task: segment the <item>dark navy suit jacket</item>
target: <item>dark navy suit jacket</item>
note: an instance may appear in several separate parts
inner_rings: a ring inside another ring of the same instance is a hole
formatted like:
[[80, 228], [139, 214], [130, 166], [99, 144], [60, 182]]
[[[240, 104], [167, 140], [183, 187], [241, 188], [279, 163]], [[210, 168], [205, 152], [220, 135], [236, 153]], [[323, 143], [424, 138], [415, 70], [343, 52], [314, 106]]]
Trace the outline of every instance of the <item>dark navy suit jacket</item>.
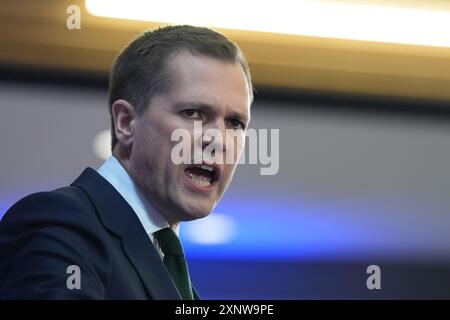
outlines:
[[[41, 192], [27, 196], [11, 207], [0, 222], [0, 298], [7, 299], [167, 299], [173, 300], [181, 298], [158, 253], [132, 209], [115, 189], [93, 169], [87, 168], [71, 185], [49, 192]], [[67, 279], [77, 273], [67, 267], [74, 265], [80, 267], [79, 278], [80, 289], [73, 288], [74, 278]], [[195, 299], [199, 298], [194, 288]]]

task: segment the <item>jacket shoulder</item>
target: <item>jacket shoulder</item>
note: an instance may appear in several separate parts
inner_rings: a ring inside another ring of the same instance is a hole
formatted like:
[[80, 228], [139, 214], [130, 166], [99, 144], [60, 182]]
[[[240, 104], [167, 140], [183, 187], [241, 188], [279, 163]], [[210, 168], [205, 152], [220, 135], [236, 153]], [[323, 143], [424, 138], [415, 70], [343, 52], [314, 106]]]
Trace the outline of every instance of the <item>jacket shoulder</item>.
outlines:
[[31, 194], [17, 201], [5, 214], [2, 219], [1, 224], [23, 221], [31, 222], [34, 220], [38, 223], [43, 223], [48, 219], [69, 219], [74, 218], [78, 220], [84, 215], [91, 213], [95, 213], [95, 208], [83, 191], [76, 187], [71, 186], [57, 189], [53, 191], [45, 192], [39, 192]]
[[[79, 187], [70, 186], [47, 192], [39, 192], [26, 196], [13, 205], [6, 213], [0, 223], [0, 290], [5, 294], [4, 298], [90, 298], [101, 298], [108, 284], [111, 267], [110, 252], [107, 235], [99, 219], [94, 206], [87, 195]], [[80, 267], [85, 280], [85, 287], [81, 290], [68, 290], [66, 286], [66, 268], [71, 265], [76, 265]], [[35, 274], [42, 274], [36, 278]]]

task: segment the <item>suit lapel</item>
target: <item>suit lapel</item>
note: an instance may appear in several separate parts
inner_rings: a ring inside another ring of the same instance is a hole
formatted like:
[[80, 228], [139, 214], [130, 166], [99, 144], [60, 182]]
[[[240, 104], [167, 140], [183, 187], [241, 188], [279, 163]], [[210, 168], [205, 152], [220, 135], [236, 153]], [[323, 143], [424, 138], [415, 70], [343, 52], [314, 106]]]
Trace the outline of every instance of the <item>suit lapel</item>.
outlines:
[[108, 181], [103, 178], [93, 169], [87, 168], [83, 172], [71, 185], [79, 187], [84, 190], [98, 211], [101, 220], [105, 227], [121, 238], [123, 247], [126, 254], [139, 275], [148, 293], [153, 299], [178, 300], [181, 298], [156, 249], [149, 238], [139, 220], [133, 210], [123, 198]]
[[[153, 244], [151, 242], [139, 221], [139, 226], [129, 227], [127, 231], [122, 238], [123, 247], [130, 260], [136, 269], [150, 294], [155, 299], [161, 299], [165, 300], [169, 299], [174, 300], [179, 300], [181, 298], [170, 276]], [[138, 228], [142, 229], [142, 232], [136, 232]]]
[[192, 288], [194, 299], [195, 300], [201, 300], [201, 299], [197, 291], [196, 290], [192, 284]]

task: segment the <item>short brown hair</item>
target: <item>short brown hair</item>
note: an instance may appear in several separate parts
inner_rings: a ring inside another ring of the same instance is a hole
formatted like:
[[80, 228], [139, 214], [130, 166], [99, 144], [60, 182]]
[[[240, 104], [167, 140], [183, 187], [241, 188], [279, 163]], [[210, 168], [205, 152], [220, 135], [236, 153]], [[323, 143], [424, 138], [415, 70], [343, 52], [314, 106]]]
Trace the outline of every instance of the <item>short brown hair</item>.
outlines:
[[184, 50], [230, 62], [239, 63], [242, 67], [247, 80], [251, 100], [253, 100], [253, 90], [249, 68], [245, 57], [238, 46], [222, 34], [208, 28], [185, 25], [169, 26], [144, 32], [129, 44], [117, 57], [112, 70], [109, 81], [109, 109], [111, 120], [112, 150], [117, 142], [112, 111], [112, 104], [119, 99], [124, 99], [134, 106], [140, 116], [149, 106], [152, 97], [156, 94], [168, 90], [170, 86], [170, 78], [165, 65], [168, 58], [175, 53]]

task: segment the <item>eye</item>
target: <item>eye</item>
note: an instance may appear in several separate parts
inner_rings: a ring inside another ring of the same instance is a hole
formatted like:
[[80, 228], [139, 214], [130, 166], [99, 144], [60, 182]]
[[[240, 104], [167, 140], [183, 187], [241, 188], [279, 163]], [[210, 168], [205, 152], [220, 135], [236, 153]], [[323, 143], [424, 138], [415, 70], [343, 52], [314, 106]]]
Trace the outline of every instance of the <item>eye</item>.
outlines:
[[245, 126], [240, 120], [236, 119], [229, 119], [228, 122], [231, 128], [236, 129], [243, 129], [241, 130], [245, 129]]
[[201, 119], [201, 116], [199, 111], [194, 109], [185, 109], [187, 110], [183, 110], [181, 113], [185, 116], [192, 119]]

